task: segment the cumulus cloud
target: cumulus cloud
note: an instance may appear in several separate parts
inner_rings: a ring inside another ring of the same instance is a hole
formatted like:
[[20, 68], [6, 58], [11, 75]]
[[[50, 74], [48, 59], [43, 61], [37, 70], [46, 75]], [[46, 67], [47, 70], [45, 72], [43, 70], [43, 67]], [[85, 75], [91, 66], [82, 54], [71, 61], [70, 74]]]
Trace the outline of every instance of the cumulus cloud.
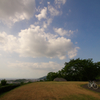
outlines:
[[39, 20], [43, 19], [41, 18], [46, 18], [47, 12], [47, 8], [45, 6], [44, 9], [41, 10], [40, 14], [36, 15], [35, 15], [38, 19]]
[[62, 68], [63, 67], [59, 64], [55, 62], [49, 61], [48, 63], [44, 62], [39, 63], [25, 62], [20, 62], [10, 63], [9, 61], [8, 66], [9, 67], [16, 67], [19, 68], [17, 67], [24, 69], [22, 68], [26, 69], [24, 68], [29, 68], [35, 70], [41, 70], [52, 71], [56, 71]]
[[5, 24], [10, 25], [11, 25], [16, 22], [26, 19], [30, 19], [33, 15], [35, 10], [35, 0], [0, 0], [0, 20], [4, 22]]
[[65, 38], [63, 37], [59, 37], [56, 35], [54, 35], [50, 33], [45, 33], [44, 29], [39, 26], [37, 26], [31, 25], [28, 29], [22, 30], [21, 31], [18, 36], [20, 37], [16, 37], [12, 35], [7, 35], [5, 32], [1, 33], [0, 34], [0, 39], [1, 37], [0, 44], [0, 49], [2, 49], [6, 51], [15, 52], [19, 53], [21, 55], [19, 56], [28, 57], [34, 57], [32, 58], [41, 57], [53, 58], [57, 57], [62, 60], [66, 58], [66, 55], [68, 55], [68, 57], [73, 57], [77, 55], [77, 47], [74, 47], [74, 46], [70, 39]]
[[74, 31], [70, 30], [65, 30], [62, 28], [53, 28], [55, 32], [59, 34], [61, 36], [67, 35], [68, 36], [72, 35], [73, 33], [79, 31], [77, 30]]
[[0, 33], [0, 49], [4, 49], [2, 50], [7, 51], [13, 52], [13, 50], [17, 50], [18, 45], [19, 45], [18, 41], [16, 37], [12, 35], [8, 35], [4, 32]]
[[52, 6], [50, 4], [48, 7], [49, 13], [50, 11], [51, 16], [55, 16], [59, 15], [60, 12]]

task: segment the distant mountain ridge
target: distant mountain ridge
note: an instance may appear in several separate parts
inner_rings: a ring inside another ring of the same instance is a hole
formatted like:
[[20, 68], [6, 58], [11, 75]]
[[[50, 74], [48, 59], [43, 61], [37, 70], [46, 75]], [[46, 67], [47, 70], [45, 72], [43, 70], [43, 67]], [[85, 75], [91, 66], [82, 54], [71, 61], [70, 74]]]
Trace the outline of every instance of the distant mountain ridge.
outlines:
[[42, 76], [44, 77], [40, 77], [39, 80], [46, 80], [46, 77], [48, 76]]

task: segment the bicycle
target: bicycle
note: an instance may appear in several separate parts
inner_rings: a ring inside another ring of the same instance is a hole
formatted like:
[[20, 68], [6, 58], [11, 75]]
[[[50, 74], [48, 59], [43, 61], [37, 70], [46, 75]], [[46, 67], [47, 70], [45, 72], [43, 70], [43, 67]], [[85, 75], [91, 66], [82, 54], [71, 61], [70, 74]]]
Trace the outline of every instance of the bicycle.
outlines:
[[98, 85], [93, 81], [90, 81], [88, 84], [88, 86], [89, 88], [98, 89]]

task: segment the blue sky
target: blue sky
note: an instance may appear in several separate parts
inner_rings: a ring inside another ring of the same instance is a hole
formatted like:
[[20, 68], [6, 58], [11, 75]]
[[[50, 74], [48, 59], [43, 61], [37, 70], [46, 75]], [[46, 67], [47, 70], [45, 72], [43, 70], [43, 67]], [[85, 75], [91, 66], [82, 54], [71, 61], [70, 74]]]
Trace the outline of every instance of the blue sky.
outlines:
[[63, 68], [64, 67], [64, 63], [69, 61], [70, 59], [74, 59], [78, 58], [85, 59], [92, 58], [94, 62], [96, 62], [100, 61], [100, 52], [99, 54], [100, 48], [100, 38], [99, 40], [100, 34], [100, 5], [99, 7], [100, 1], [98, 0], [0, 0], [0, 78], [38, 78], [47, 75], [48, 72], [54, 71], [54, 72], [59, 70]]

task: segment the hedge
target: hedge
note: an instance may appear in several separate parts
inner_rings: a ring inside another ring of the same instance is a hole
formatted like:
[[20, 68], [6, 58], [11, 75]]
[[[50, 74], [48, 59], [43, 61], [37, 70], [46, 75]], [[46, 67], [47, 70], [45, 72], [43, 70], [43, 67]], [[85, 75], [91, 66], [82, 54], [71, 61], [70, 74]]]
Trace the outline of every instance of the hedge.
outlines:
[[19, 84], [9, 84], [11, 85], [1, 86], [0, 89], [0, 94], [1, 94], [5, 92], [9, 91], [21, 85]]

